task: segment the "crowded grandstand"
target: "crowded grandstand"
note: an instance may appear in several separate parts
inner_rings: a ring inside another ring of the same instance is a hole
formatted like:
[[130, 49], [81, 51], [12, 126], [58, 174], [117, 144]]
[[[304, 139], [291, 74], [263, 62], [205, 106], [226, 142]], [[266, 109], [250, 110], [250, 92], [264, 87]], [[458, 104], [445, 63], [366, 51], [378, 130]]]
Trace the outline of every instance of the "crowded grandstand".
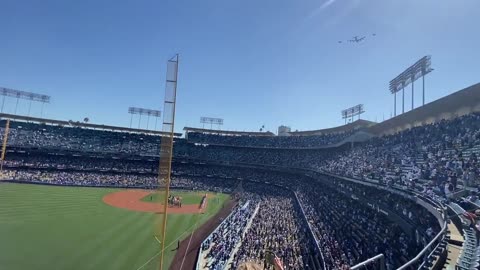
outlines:
[[[480, 201], [478, 196], [480, 168], [478, 157], [480, 153], [480, 85], [476, 85], [380, 124], [348, 125], [337, 130], [319, 131], [282, 137], [271, 134], [230, 134], [224, 131], [194, 129], [175, 136], [171, 187], [230, 193], [235, 195], [237, 204], [228, 217], [202, 242], [195, 259], [197, 269], [235, 269], [244, 262], [264, 263], [270, 251], [281, 259], [283, 269], [359, 269], [359, 264], [368, 269], [439, 269], [446, 267], [461, 269], [478, 269], [480, 257], [478, 246]], [[7, 141], [1, 179], [10, 182], [76, 186], [157, 188], [159, 145], [164, 133], [65, 122], [47, 119], [1, 114], [1, 139]], [[475, 96], [474, 104], [458, 103], [462, 95]], [[383, 260], [371, 265], [361, 264], [380, 254]], [[454, 108], [444, 107], [439, 104], [450, 103]], [[5, 130], [7, 118], [10, 122], [9, 131]], [[454, 247], [459, 247], [460, 252], [452, 253]]]

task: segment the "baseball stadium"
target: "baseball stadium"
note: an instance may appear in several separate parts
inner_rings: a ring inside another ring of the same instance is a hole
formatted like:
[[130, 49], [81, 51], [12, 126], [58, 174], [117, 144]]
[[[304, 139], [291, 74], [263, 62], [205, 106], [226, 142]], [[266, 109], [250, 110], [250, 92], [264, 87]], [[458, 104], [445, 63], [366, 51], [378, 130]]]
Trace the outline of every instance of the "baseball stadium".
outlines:
[[[7, 65], [19, 61], [15, 69], [0, 66], [1, 102], [0, 117], [0, 270], [48, 269], [89, 270], [347, 270], [471, 270], [480, 268], [480, 82], [463, 67], [478, 63], [478, 57], [464, 56], [470, 47], [457, 51], [463, 65], [454, 65], [441, 49], [428, 43], [431, 38], [418, 35], [415, 44], [407, 44], [398, 53], [406, 60], [400, 64], [386, 63], [385, 58], [400, 59], [384, 46], [402, 32], [382, 15], [371, 17], [371, 2], [327, 0], [314, 4], [284, 1], [277, 3], [244, 3], [248, 9], [235, 3], [129, 3], [61, 4], [48, 1], [42, 6], [7, 3], [5, 20], [8, 31], [0, 29], [0, 35], [6, 37], [0, 55]], [[456, 40], [468, 34], [477, 2], [466, 1], [469, 9], [442, 3], [444, 14], [461, 14], [453, 25], [469, 25]], [[335, 41], [331, 45], [309, 35], [295, 43], [274, 32], [319, 31]], [[340, 41], [338, 35], [365, 26], [377, 26], [378, 31]], [[316, 42], [336, 58], [315, 58], [319, 53], [308, 46]], [[391, 17], [401, 6], [372, 1]], [[408, 12], [405, 24], [431, 25]], [[309, 71], [319, 68], [326, 75], [335, 73], [338, 77], [316, 79]], [[453, 32], [440, 17], [433, 17], [443, 32]], [[321, 84], [321, 96], [307, 90], [310, 83]], [[445, 74], [458, 76], [465, 72], [460, 88]], [[208, 51], [211, 45], [217, 54], [203, 55], [190, 44]], [[427, 10], [432, 6], [407, 0], [406, 4]], [[33, 43], [13, 41], [13, 47], [6, 41], [17, 35]], [[334, 62], [344, 59], [352, 66], [342, 65], [342, 76]], [[51, 67], [37, 66], [44, 57], [51, 58]], [[381, 89], [361, 92], [357, 89], [378, 84]], [[252, 6], [273, 10], [275, 14], [258, 13]], [[26, 13], [33, 17], [25, 22], [13, 20]], [[327, 110], [340, 107], [334, 121]], [[222, 60], [236, 62], [228, 66], [217, 66]], [[162, 66], [150, 63], [162, 55]], [[155, 22], [162, 22], [162, 30], [154, 31]], [[73, 91], [93, 84], [94, 90]], [[144, 105], [117, 108], [131, 102]], [[177, 17], [192, 19], [170, 24]], [[277, 118], [293, 125], [276, 125]], [[435, 55], [423, 52], [431, 45]], [[362, 58], [368, 65], [351, 63]], [[131, 93], [131, 80], [139, 84]], [[354, 82], [346, 77], [375, 83]], [[238, 91], [237, 85], [254, 90]], [[163, 51], [151, 49], [161, 43]], [[67, 60], [60, 69], [53, 65]], [[191, 87], [206, 88], [199, 93]], [[309, 29], [314, 22], [320, 29]], [[226, 117], [211, 117], [225, 113]]]

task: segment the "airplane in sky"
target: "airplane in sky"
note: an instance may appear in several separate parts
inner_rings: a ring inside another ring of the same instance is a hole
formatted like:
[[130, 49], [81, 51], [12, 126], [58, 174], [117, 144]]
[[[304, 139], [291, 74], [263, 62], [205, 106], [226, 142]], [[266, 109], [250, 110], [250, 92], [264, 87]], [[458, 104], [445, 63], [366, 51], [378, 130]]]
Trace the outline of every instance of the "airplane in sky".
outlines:
[[[358, 43], [362, 42], [366, 37], [366, 36], [361, 37], [357, 36], [355, 36], [350, 40], [347, 41], [350, 42]], [[375, 32], [374, 34], [373, 32], [372, 36], [376, 36]], [[338, 43], [343, 43], [343, 41], [338, 41]]]
[[365, 38], [365, 36], [362, 37], [354, 36], [353, 39], [349, 40], [349, 42], [354, 42], [358, 43], [364, 40]]

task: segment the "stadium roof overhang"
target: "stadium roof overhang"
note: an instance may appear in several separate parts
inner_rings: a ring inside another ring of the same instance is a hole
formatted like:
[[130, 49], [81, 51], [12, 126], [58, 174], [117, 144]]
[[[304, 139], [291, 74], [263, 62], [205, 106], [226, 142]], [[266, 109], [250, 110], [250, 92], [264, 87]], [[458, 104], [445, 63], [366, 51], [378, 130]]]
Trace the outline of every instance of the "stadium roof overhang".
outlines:
[[449, 119], [474, 112], [480, 112], [480, 83], [478, 83], [439, 99], [387, 120], [369, 128], [368, 128], [367, 132], [378, 135], [391, 134], [414, 127], [422, 125], [434, 123], [445, 119]]
[[[122, 132], [141, 133], [155, 135], [167, 135], [167, 133], [160, 131], [143, 129], [139, 129], [123, 127], [107, 125], [87, 123], [76, 121], [70, 121], [58, 120], [25, 116], [10, 114], [0, 113], [0, 119], [9, 119], [17, 121], [29, 122], [33, 122], [35, 123], [53, 125], [69, 127], [76, 127], [101, 130], [110, 131]], [[174, 137], [181, 137], [182, 133], [174, 133]]]
[[212, 134], [226, 135], [245, 136], [274, 136], [275, 134], [271, 132], [267, 131], [268, 132], [257, 132], [237, 131], [220, 130], [210, 129], [198, 128], [188, 127], [184, 127], [184, 129], [183, 129], [186, 133], [190, 132], [194, 132]]
[[289, 132], [290, 135], [295, 136], [308, 136], [326, 134], [332, 134], [351, 131], [356, 129], [365, 128], [369, 127], [376, 124], [376, 122], [373, 122], [365, 120], [358, 120], [351, 123], [344, 125], [336, 127], [323, 129], [306, 131], [299, 131]]

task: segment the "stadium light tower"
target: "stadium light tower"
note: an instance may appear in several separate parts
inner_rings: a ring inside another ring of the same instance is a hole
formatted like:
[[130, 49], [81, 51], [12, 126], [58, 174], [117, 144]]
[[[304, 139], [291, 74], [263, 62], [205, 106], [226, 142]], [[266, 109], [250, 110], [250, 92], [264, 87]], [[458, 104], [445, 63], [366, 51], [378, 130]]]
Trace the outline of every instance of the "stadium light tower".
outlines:
[[6, 97], [12, 97], [16, 98], [16, 103], [15, 107], [14, 114], [17, 114], [17, 109], [20, 98], [21, 99], [29, 100], [28, 115], [27, 113], [28, 117], [30, 115], [31, 107], [33, 101], [42, 103], [41, 112], [41, 116], [43, 116], [43, 114], [44, 104], [49, 103], [50, 103], [51, 96], [36, 93], [17, 90], [1, 87], [0, 88], [0, 93], [3, 97], [1, 109], [2, 114], [3, 113], [5, 101]]
[[365, 112], [363, 104], [359, 104], [355, 106], [341, 111], [342, 118], [345, 119], [345, 124], [347, 124], [347, 119], [350, 119], [353, 123], [354, 116], [357, 116], [358, 114], [358, 119], [360, 119], [360, 115]]
[[161, 111], [142, 108], [133, 107], [129, 107], [128, 112], [130, 115], [131, 113], [130, 125], [130, 129], [132, 126], [133, 116], [134, 114], [138, 114], [139, 116], [138, 128], [140, 128], [141, 117], [142, 115], [146, 115], [148, 116], [147, 121], [147, 125], [146, 129], [148, 129], [149, 124], [149, 120], [150, 116], [156, 117], [155, 118], [155, 126], [154, 130], [156, 130], [157, 124], [157, 119], [161, 117]]
[[414, 82], [421, 77], [423, 82], [422, 99], [422, 106], [425, 105], [425, 76], [434, 70], [431, 67], [431, 56], [425, 56], [408, 68], [394, 79], [390, 81], [389, 85], [389, 89], [392, 94], [394, 94], [394, 116], [397, 116], [396, 109], [396, 94], [402, 89], [402, 114], [405, 110], [404, 97], [405, 86], [406, 88], [410, 83], [412, 84], [411, 93], [412, 91], [411, 109], [414, 110]]
[[203, 129], [205, 124], [210, 124], [212, 129], [214, 124], [217, 125], [217, 128], [220, 129], [220, 126], [223, 125], [224, 121], [224, 119], [220, 118], [202, 117], [200, 119], [200, 123], [204, 124], [203, 125]]

